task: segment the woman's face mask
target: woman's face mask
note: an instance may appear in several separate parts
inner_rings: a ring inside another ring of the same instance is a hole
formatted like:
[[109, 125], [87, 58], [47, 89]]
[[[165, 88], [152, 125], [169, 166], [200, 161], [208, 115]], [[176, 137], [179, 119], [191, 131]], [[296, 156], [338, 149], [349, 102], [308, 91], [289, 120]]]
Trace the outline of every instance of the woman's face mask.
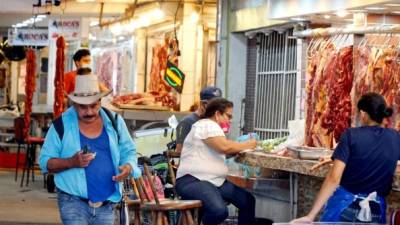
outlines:
[[230, 131], [232, 115], [232, 111], [231, 110], [228, 112], [226, 112], [222, 114], [222, 118], [219, 123], [220, 126], [224, 132], [224, 133], [228, 133]]
[[222, 129], [224, 132], [225, 133], [229, 133], [231, 125], [231, 123], [229, 122], [220, 122], [219, 125]]

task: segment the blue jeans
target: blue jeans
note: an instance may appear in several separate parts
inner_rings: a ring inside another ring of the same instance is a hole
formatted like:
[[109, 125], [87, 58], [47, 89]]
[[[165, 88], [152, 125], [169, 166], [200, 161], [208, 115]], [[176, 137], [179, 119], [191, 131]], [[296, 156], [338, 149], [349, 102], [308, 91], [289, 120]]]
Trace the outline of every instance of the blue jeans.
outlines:
[[91, 225], [89, 224], [98, 225], [113, 225], [114, 221], [114, 213], [115, 203], [110, 203], [106, 205], [96, 208], [90, 207], [87, 202], [83, 201], [78, 197], [64, 193], [58, 192], [58, 204], [61, 218], [63, 225]]
[[238, 225], [250, 225], [254, 224], [255, 214], [255, 198], [247, 191], [227, 181], [224, 182], [222, 186], [218, 187], [207, 181], [202, 181], [190, 175], [186, 175], [176, 180], [176, 189], [181, 198], [187, 200], [201, 200], [203, 205], [202, 209], [203, 211], [202, 221], [204, 225], [217, 225], [224, 221], [228, 216], [228, 210], [226, 202], [231, 203], [239, 209]]

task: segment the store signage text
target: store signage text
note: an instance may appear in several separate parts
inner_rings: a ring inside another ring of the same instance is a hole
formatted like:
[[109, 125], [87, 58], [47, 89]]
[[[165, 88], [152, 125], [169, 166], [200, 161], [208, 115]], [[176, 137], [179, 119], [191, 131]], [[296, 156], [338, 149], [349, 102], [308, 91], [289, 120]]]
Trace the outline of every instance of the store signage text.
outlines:
[[65, 21], [60, 21], [54, 20], [52, 24], [51, 25], [57, 29], [70, 29], [68, 30], [75, 29], [79, 29], [80, 23], [81, 22], [77, 20]]
[[48, 30], [46, 29], [15, 29], [13, 28], [8, 30], [9, 43], [10, 45], [19, 46], [47, 46], [48, 44]]
[[79, 19], [64, 19], [62, 20], [52, 19], [50, 20], [49, 21], [49, 37], [52, 39], [56, 39], [60, 36], [62, 36], [67, 40], [74, 40], [79, 39], [80, 35], [81, 24]]
[[182, 93], [185, 77], [184, 73], [180, 70], [179, 69], [179, 68], [169, 61], [167, 61], [167, 66], [166, 71], [164, 76], [164, 80], [179, 93]]

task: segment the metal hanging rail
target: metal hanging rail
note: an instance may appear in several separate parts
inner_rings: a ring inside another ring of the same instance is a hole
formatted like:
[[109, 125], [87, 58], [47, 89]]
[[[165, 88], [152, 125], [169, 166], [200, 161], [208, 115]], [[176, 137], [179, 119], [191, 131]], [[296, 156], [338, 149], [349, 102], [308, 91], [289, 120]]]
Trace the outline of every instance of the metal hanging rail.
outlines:
[[361, 27], [341, 28], [323, 28], [311, 29], [300, 31], [295, 31], [293, 32], [293, 36], [300, 38], [313, 37], [320, 37], [336, 35], [341, 34], [371, 34], [376, 33], [380, 34], [389, 33], [400, 33], [400, 25], [382, 25], [378, 26]]

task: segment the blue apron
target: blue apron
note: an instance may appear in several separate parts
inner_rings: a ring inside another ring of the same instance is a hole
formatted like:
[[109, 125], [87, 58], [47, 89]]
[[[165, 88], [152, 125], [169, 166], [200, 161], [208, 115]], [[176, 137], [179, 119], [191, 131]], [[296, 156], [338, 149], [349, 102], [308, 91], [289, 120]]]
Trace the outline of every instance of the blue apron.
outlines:
[[[362, 199], [366, 198], [369, 194], [361, 194], [355, 195], [351, 193], [344, 188], [339, 186], [334, 193], [329, 199], [325, 207], [320, 220], [322, 222], [340, 222], [340, 217], [343, 211], [349, 207], [352, 203], [358, 199]], [[380, 214], [381, 223], [386, 223], [386, 202], [384, 198], [377, 196], [377, 201], [380, 206], [381, 216]]]

